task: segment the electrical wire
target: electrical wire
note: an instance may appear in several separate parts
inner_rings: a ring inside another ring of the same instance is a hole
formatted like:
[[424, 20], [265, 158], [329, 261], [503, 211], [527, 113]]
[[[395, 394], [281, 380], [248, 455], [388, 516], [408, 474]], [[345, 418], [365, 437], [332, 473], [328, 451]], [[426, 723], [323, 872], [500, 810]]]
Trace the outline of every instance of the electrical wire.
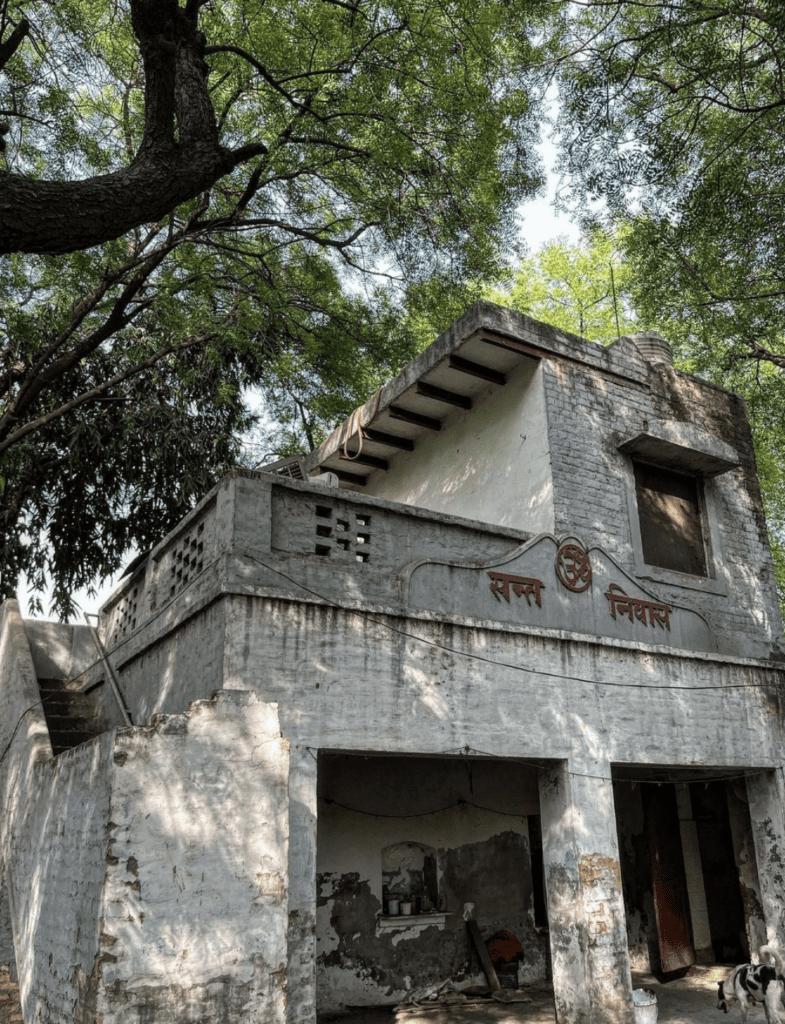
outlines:
[[327, 798], [322, 798], [325, 803], [331, 806], [337, 806], [353, 813], [382, 818], [401, 819], [424, 817], [445, 812], [456, 807], [468, 806], [480, 810], [499, 815], [520, 818], [527, 817], [528, 815], [511, 812], [500, 811], [460, 799], [456, 803], [437, 809], [414, 814], [398, 815], [367, 811], [350, 807], [338, 801]]
[[[456, 750], [441, 751], [441, 756], [485, 757], [504, 763], [512, 762], [547, 772], [556, 772], [564, 776], [591, 779], [600, 781], [659, 786], [672, 783], [701, 783], [733, 781], [764, 775], [783, 767], [780, 763], [765, 768], [745, 769], [726, 775], [712, 775], [695, 778], [676, 779], [670, 778], [657, 779], [627, 778], [616, 775], [607, 776], [596, 774], [571, 771], [558, 765], [540, 763], [533, 759], [486, 752], [467, 747]], [[380, 751], [367, 755], [346, 753], [346, 756], [381, 757], [388, 756], [399, 756], [396, 752]], [[698, 766], [674, 766], [670, 771], [688, 772], [700, 770]], [[311, 756], [318, 762], [312, 747], [305, 747]], [[370, 814], [376, 813], [346, 807], [350, 810], [355, 810], [359, 813]], [[641, 768], [650, 768], [648, 764], [642, 763]], [[427, 754], [429, 759], [439, 755]], [[398, 817], [393, 815], [378, 815], [384, 817]], [[438, 811], [422, 813], [439, 813]], [[498, 811], [493, 813], [510, 813]], [[417, 817], [422, 815], [411, 815]], [[487, 808], [479, 809], [492, 810]]]
[[0, 766], [3, 763], [12, 745], [20, 726], [26, 715], [52, 698], [59, 695], [59, 692], [52, 693], [31, 705], [23, 711], [16, 724], [9, 740], [0, 757]]
[[284, 578], [306, 592], [317, 598], [329, 607], [343, 611], [396, 633], [424, 644], [470, 660], [475, 660], [497, 667], [504, 667], [530, 675], [550, 677], [569, 682], [586, 683], [592, 685], [651, 690], [665, 690], [687, 692], [724, 690], [744, 688], [757, 689], [771, 686], [769, 682], [710, 684], [695, 686], [673, 686], [668, 684], [646, 683], [600, 680], [560, 673], [489, 658], [474, 652], [463, 651], [446, 644], [417, 635], [367, 613], [341, 605], [299, 582], [281, 570], [269, 565], [254, 555], [244, 552], [243, 556]]
[[[287, 574], [245, 551], [243, 556], [285, 579], [329, 607], [352, 615], [422, 644], [496, 667], [507, 668], [530, 675], [543, 676], [569, 682], [586, 683], [592, 685], [633, 689], [677, 691], [689, 692], [740, 689], [758, 689], [770, 687], [771, 682], [734, 682], [723, 684], [708, 684], [696, 686], [675, 686], [667, 684], [601, 680], [555, 672], [544, 669], [536, 669], [514, 663], [489, 658], [474, 652], [463, 651], [453, 647], [407, 631], [373, 615], [348, 607], [326, 597]], [[122, 648], [136, 634], [153, 623], [171, 607], [168, 602], [157, 612], [138, 626], [134, 631], [106, 651], [107, 656]], [[192, 579], [180, 593], [185, 593], [205, 573], [220, 560], [219, 556], [202, 569], [200, 573]], [[103, 660], [98, 658], [81, 671], [78, 677], [84, 676]]]
[[[532, 668], [522, 665], [490, 658], [473, 652], [467, 652], [413, 633], [375, 616], [337, 603], [248, 552], [244, 552], [243, 556], [280, 576], [326, 605], [428, 646], [471, 660], [532, 675], [558, 679], [565, 682], [575, 682], [598, 686], [688, 692], [769, 688], [772, 684], [768, 682], [746, 682], [692, 686], [676, 686], [665, 684], [601, 680]], [[131, 634], [121, 640], [106, 652], [107, 657], [129, 642], [133, 635], [152, 624], [171, 607], [169, 602], [150, 618], [146, 620]], [[192, 587], [198, 579], [220, 560], [220, 555], [202, 569], [183, 589], [182, 594]], [[33, 705], [25, 711], [17, 722], [8, 745], [0, 758], [1, 765], [25, 715], [37, 705]], [[565, 772], [578, 777], [593, 778], [609, 781], [615, 781], [610, 777], [589, 775], [582, 773]], [[83, 677], [104, 659], [98, 658], [80, 672], [78, 678]], [[644, 782], [649, 780], [629, 780], [616, 779], [616, 781]], [[743, 775], [728, 778], [747, 777]]]

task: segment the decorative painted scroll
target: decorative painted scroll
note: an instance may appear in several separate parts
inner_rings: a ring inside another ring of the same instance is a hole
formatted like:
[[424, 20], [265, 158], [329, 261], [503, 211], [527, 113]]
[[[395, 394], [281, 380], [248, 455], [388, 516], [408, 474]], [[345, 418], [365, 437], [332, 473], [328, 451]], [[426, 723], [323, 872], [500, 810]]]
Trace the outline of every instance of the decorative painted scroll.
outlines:
[[509, 604], [510, 598], [510, 586], [517, 596], [525, 596], [529, 605], [531, 605], [530, 597], [533, 595], [537, 605], [541, 607], [541, 589], [545, 586], [540, 579], [511, 575], [488, 571], [488, 575], [492, 581], [490, 587], [493, 594], [499, 600], [501, 595]]
[[637, 645], [664, 645], [680, 649], [713, 653], [724, 651], [733, 638], [717, 637], [704, 617], [693, 609], [673, 601], [670, 596], [649, 591], [600, 547], [588, 547], [577, 537], [543, 534], [520, 545], [505, 556], [489, 556], [487, 563], [419, 560], [402, 574], [402, 590], [408, 607], [461, 623], [500, 622], [514, 629], [552, 630], [589, 637], [603, 637]]
[[619, 616], [627, 615], [632, 623], [636, 619], [652, 626], [656, 624], [663, 628], [670, 630], [670, 622], [669, 617], [672, 607], [666, 604], [644, 600], [626, 595], [620, 586], [611, 582], [605, 595], [609, 602], [611, 615], [615, 620], [618, 612]]

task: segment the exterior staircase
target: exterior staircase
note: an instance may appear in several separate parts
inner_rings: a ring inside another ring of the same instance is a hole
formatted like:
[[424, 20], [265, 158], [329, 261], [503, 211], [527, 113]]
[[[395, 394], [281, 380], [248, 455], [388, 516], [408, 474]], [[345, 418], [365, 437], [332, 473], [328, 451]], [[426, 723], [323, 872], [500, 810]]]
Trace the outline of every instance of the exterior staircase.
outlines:
[[39, 679], [38, 683], [41, 695], [43, 712], [49, 731], [53, 754], [57, 755], [95, 737], [102, 731], [94, 702], [90, 696], [81, 692], [67, 689], [63, 679]]

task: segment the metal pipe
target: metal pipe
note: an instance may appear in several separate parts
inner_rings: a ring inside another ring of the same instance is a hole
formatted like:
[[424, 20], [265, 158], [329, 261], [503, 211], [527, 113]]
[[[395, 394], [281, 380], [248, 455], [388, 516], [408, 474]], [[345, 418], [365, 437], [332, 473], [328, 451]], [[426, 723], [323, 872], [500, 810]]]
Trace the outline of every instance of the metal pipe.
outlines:
[[[85, 611], [84, 616], [93, 638], [94, 643], [109, 676], [109, 680], [121, 712], [125, 725], [131, 727], [133, 724], [121, 693], [118, 681], [113, 668], [108, 660], [108, 656], [104, 648], [99, 635], [95, 627], [90, 621], [90, 614]], [[94, 615], [95, 618], [98, 619], [98, 615]]]

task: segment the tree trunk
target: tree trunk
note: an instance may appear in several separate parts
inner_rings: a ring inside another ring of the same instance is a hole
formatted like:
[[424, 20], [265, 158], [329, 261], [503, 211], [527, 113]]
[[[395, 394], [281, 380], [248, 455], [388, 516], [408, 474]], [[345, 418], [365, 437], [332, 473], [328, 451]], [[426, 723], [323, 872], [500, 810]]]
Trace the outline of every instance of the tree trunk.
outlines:
[[159, 221], [179, 205], [210, 189], [220, 178], [253, 153], [253, 147], [245, 147], [241, 157], [220, 146], [215, 116], [207, 85], [208, 68], [203, 59], [206, 39], [198, 29], [198, 0], [191, 0], [181, 9], [176, 0], [131, 0], [132, 23], [143, 61], [145, 80], [145, 132], [137, 155], [129, 167], [80, 181], [42, 181], [0, 171], [0, 255], [12, 252], [58, 254], [89, 248], [120, 236], [138, 225]]

